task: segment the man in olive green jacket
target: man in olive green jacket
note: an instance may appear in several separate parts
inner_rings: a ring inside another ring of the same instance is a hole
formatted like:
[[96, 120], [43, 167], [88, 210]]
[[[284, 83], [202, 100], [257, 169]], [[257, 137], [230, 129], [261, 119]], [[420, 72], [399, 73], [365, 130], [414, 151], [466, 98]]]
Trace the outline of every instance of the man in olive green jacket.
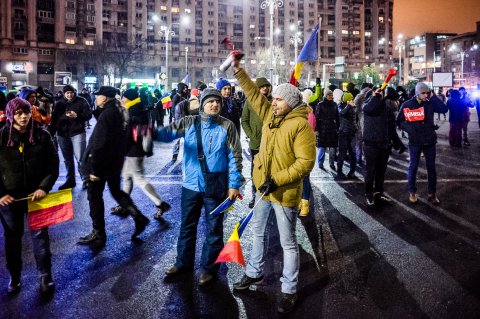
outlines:
[[[253, 173], [253, 161], [256, 154], [258, 154], [261, 138], [261, 134], [263, 122], [259, 117], [257, 113], [253, 110], [248, 100], [246, 100], [243, 109], [242, 113], [241, 122], [243, 129], [245, 133], [249, 139], [249, 145], [251, 157], [252, 157], [251, 174]], [[271, 95], [272, 87], [266, 78], [262, 77], [258, 77], [255, 82], [261, 93], [267, 97], [271, 102]], [[255, 197], [256, 189], [254, 184], [252, 181], [252, 198], [249, 204], [249, 208], [253, 208], [255, 201]]]
[[297, 88], [290, 84], [282, 84], [275, 88], [272, 93], [273, 98], [272, 103], [263, 95], [237, 61], [233, 64], [234, 74], [237, 79], [253, 109], [263, 122], [262, 135], [259, 151], [254, 160], [253, 180], [260, 194], [264, 194], [263, 200], [256, 206], [252, 219], [253, 239], [252, 249], [245, 274], [240, 282], [234, 284], [234, 291], [247, 290], [252, 285], [261, 283], [264, 277], [263, 273], [271, 214], [273, 208], [277, 222], [283, 254], [283, 271], [281, 279], [282, 298], [276, 310], [282, 313], [289, 312], [294, 309], [297, 299], [297, 288], [299, 268], [299, 251], [295, 231], [295, 227], [297, 216], [297, 208], [301, 198], [302, 190], [302, 178], [310, 173], [314, 166], [316, 153], [314, 132], [307, 120], [308, 114], [306, 106], [302, 101], [302, 96]]

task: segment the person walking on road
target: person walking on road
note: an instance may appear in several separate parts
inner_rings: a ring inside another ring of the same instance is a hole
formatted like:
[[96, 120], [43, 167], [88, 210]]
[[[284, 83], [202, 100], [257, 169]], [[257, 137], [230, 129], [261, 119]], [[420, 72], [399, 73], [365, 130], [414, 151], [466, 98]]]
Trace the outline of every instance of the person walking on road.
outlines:
[[192, 271], [194, 267], [195, 251], [195, 246], [197, 238], [197, 228], [203, 207], [205, 212], [206, 230], [206, 236], [203, 246], [200, 264], [199, 285], [204, 286], [210, 283], [216, 278], [220, 265], [214, 263], [223, 247], [223, 214], [213, 216], [208, 214], [213, 210], [227, 197], [233, 200], [239, 195], [239, 190], [244, 181], [242, 174], [242, 151], [239, 137], [234, 125], [231, 121], [220, 116], [222, 106], [222, 96], [219, 90], [211, 89], [205, 89], [200, 98], [200, 115], [186, 116], [166, 127], [157, 129], [157, 140], [164, 142], [170, 142], [180, 137], [184, 137], [183, 170], [183, 179], [181, 195], [181, 223], [177, 246], [177, 255], [175, 264], [166, 271], [167, 277], [172, 277]]
[[131, 238], [134, 239], [145, 230], [146, 226], [149, 222], [148, 218], [143, 215], [134, 204], [130, 196], [120, 189], [121, 173], [128, 145], [128, 111], [122, 106], [120, 101], [116, 99], [117, 89], [109, 86], [102, 86], [95, 92], [97, 109], [94, 114], [97, 120], [82, 161], [82, 171], [89, 179], [87, 191], [93, 229], [90, 234], [80, 238], [78, 244], [88, 245], [92, 248], [100, 248], [106, 245], [106, 239], [103, 192], [107, 183], [113, 198], [133, 217], [135, 224], [135, 230]]
[[92, 113], [87, 101], [83, 98], [76, 95], [75, 90], [71, 85], [67, 85], [62, 88], [64, 96], [56, 103], [52, 115], [52, 121], [50, 127], [50, 131], [53, 137], [56, 133], [58, 144], [62, 153], [67, 171], [66, 182], [58, 188], [63, 189], [72, 188], [76, 186], [74, 156], [77, 162], [77, 167], [83, 182], [82, 188], [85, 189], [87, 185], [88, 176], [84, 175], [79, 168], [81, 160], [86, 148], [86, 136], [85, 125], [88, 120], [92, 117]]
[[[122, 170], [122, 188], [124, 192], [130, 195], [134, 184], [138, 185], [142, 190], [154, 203], [157, 209], [154, 218], [164, 223], [163, 214], [171, 208], [170, 204], [163, 200], [152, 185], [145, 179], [144, 172], [144, 157], [153, 155], [153, 148], [148, 154], [143, 147], [144, 139], [152, 137], [147, 135], [149, 128], [149, 122], [148, 109], [142, 102], [137, 91], [133, 89], [128, 89], [122, 95], [122, 101], [128, 111], [129, 119], [129, 126], [130, 130], [128, 136], [129, 140], [128, 145], [128, 150]], [[123, 216], [128, 215], [128, 212], [120, 205], [111, 209], [112, 214]]]
[[[6, 123], [0, 130], [0, 220], [4, 229], [5, 255], [8, 269], [10, 273], [10, 281], [8, 287], [8, 294], [18, 293], [21, 288], [22, 254], [22, 237], [24, 230], [24, 218], [28, 210], [27, 200], [35, 201], [44, 198], [54, 185], [59, 175], [59, 162], [58, 153], [49, 133], [32, 120], [32, 108], [29, 102], [20, 98], [16, 98], [8, 102], [5, 112], [7, 118]], [[30, 231], [37, 268], [41, 275], [40, 280], [40, 288], [42, 293], [47, 293], [53, 291], [54, 287], [51, 268], [52, 267], [50, 241], [47, 227], [38, 230]], [[32, 198], [25, 199], [28, 195]]]
[[418, 82], [415, 88], [415, 96], [403, 103], [399, 112], [397, 119], [397, 123], [408, 135], [409, 142], [408, 146], [410, 158], [408, 173], [408, 182], [409, 202], [414, 203], [418, 202], [416, 182], [416, 176], [420, 158], [422, 151], [424, 155], [426, 163], [428, 180], [428, 201], [435, 205], [439, 205], [440, 201], [436, 195], [436, 183], [437, 179], [435, 166], [437, 135], [435, 131], [436, 127], [434, 121], [434, 113], [446, 113], [448, 110], [447, 106], [433, 94], [430, 99], [431, 90], [424, 82]]
[[324, 97], [323, 101], [317, 104], [315, 108], [316, 128], [317, 132], [316, 145], [319, 149], [318, 158], [317, 160], [319, 168], [323, 170], [324, 168], [325, 153], [328, 151], [330, 168], [336, 172], [335, 163], [336, 150], [338, 146], [339, 111], [337, 105], [333, 100], [333, 92], [327, 88], [324, 93]]
[[252, 285], [261, 283], [264, 278], [264, 269], [267, 247], [269, 227], [274, 214], [277, 221], [281, 244], [283, 251], [283, 271], [281, 279], [281, 285], [282, 297], [277, 307], [277, 312], [284, 313], [292, 311], [297, 303], [297, 289], [299, 269], [299, 249], [295, 232], [298, 208], [301, 199], [302, 187], [302, 179], [310, 173], [315, 163], [315, 134], [307, 119], [308, 113], [306, 106], [303, 102], [301, 93], [296, 87], [288, 83], [277, 86], [272, 93], [272, 103], [263, 95], [244, 69], [239, 67], [239, 61], [235, 61], [233, 67], [235, 76], [254, 110], [263, 122], [262, 137], [259, 152], [254, 161], [253, 179], [259, 194], [264, 196], [256, 207], [251, 221], [253, 233], [252, 251], [243, 278], [233, 286], [234, 291], [246, 290]]

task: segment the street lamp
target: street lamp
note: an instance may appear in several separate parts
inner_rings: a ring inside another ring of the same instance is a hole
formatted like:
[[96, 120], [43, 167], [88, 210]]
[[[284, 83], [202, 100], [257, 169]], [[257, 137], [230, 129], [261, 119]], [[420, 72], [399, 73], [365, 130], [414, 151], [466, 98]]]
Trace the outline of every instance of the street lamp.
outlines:
[[[302, 32], [301, 31], [297, 31], [295, 30], [297, 29], [295, 24], [293, 24], [290, 26], [290, 30], [292, 31], [296, 31], [294, 34], [293, 36], [290, 36], [290, 42], [295, 45], [294, 46], [295, 62], [297, 61], [298, 55], [298, 46], [300, 43], [301, 45], [303, 41], [301, 37]], [[299, 20], [298, 25], [300, 22]]]
[[[461, 64], [461, 80], [465, 81], [464, 76], [464, 60], [465, 54], [469, 51], [474, 51], [478, 49], [478, 45], [476, 44], [474, 45], [468, 49], [464, 50], [458, 49], [460, 50]], [[450, 48], [449, 47], [449, 51], [455, 51], [459, 48], [456, 47], [456, 44], [452, 44]]]
[[274, 38], [273, 22], [274, 8], [278, 8], [283, 6], [283, 1], [281, 0], [265, 0], [260, 4], [260, 8], [264, 10], [268, 7], [269, 7], [270, 20], [270, 83], [273, 83], [273, 36]]
[[185, 50], [185, 64], [186, 74], [188, 74], [188, 48], [186, 45]]
[[399, 53], [399, 85], [401, 85], [403, 84], [402, 77], [402, 48], [405, 48], [403, 40], [403, 36], [402, 34], [398, 34], [397, 38], [397, 42], [396, 49], [398, 49]]
[[175, 32], [170, 28], [167, 26], [161, 26], [161, 31], [159, 31], [159, 34], [163, 34], [165, 37], [165, 61], [166, 71], [165, 86], [165, 90], [168, 91], [169, 85], [169, 76], [168, 57], [168, 48], [169, 36], [175, 36]]

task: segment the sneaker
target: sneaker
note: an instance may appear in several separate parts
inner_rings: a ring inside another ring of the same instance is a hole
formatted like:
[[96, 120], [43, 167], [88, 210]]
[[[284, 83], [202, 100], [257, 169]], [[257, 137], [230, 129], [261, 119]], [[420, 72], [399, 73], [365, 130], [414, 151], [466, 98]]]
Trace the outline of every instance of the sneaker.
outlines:
[[171, 205], [164, 201], [163, 200], [159, 206], [157, 206], [157, 210], [154, 216], [154, 219], [161, 221], [164, 221], [163, 216], [163, 214], [171, 209]]
[[427, 199], [431, 204], [436, 205], [436, 206], [440, 204], [440, 202], [438, 198], [435, 196], [437, 195], [429, 194]]
[[264, 279], [264, 278], [263, 274], [262, 276], [258, 278], [254, 278], [248, 277], [245, 273], [240, 282], [235, 283], [233, 286], [233, 290], [236, 291], [242, 291], [247, 289], [252, 285], [257, 285], [262, 283]]
[[278, 313], [288, 313], [292, 311], [295, 307], [297, 300], [297, 295], [296, 293], [290, 294], [286, 293], [282, 293], [282, 298], [279, 303], [277, 309]]
[[55, 287], [54, 283], [50, 274], [45, 274], [40, 277], [40, 289], [43, 294], [49, 293], [53, 291]]
[[380, 204], [385, 204], [389, 205], [392, 204], [392, 200], [388, 197], [383, 194], [383, 193], [378, 192], [374, 194], [374, 201], [379, 203]]
[[417, 195], [415, 193], [411, 193], [409, 196], [409, 201], [412, 203], [416, 203], [418, 200]]
[[366, 194], [365, 197], [366, 198], [366, 202], [367, 206], [372, 207], [375, 205], [373, 194]]
[[128, 215], [128, 213], [122, 206], [118, 205], [112, 208], [111, 209], [111, 214], [123, 217], [127, 217]]

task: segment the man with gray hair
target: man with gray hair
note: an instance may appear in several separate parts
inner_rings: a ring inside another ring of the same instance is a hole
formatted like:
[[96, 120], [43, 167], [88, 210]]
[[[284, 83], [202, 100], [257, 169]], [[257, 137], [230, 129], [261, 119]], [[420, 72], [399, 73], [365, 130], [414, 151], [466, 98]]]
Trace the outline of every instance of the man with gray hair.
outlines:
[[271, 102], [260, 90], [245, 71], [239, 67], [239, 60], [233, 63], [234, 75], [237, 79], [253, 109], [264, 123], [262, 130], [262, 136], [258, 155], [254, 158], [253, 180], [262, 199], [257, 205], [252, 218], [253, 240], [252, 249], [245, 273], [240, 282], [234, 284], [234, 291], [247, 290], [250, 286], [261, 283], [264, 277], [264, 269], [270, 222], [273, 212], [276, 217], [283, 254], [283, 271], [281, 281], [282, 298], [278, 304], [277, 311], [281, 313], [286, 313], [293, 310], [297, 301], [297, 288], [299, 268], [299, 250], [295, 232], [298, 206], [301, 199], [303, 177], [307, 176], [314, 167], [315, 159], [315, 135], [312, 128], [308, 122], [308, 112], [299, 90], [291, 84], [282, 84], [275, 88], [272, 93], [273, 98]]
[[436, 170], [435, 163], [437, 136], [435, 131], [437, 127], [434, 122], [434, 113], [445, 113], [449, 110], [446, 106], [425, 83], [421, 82], [416, 84], [415, 92], [415, 96], [404, 102], [401, 106], [397, 119], [398, 126], [408, 134], [410, 159], [408, 171], [408, 181], [409, 201], [416, 204], [417, 199], [416, 175], [421, 154], [424, 153], [427, 170], [428, 182], [428, 202], [438, 206], [440, 202], [436, 195]]

